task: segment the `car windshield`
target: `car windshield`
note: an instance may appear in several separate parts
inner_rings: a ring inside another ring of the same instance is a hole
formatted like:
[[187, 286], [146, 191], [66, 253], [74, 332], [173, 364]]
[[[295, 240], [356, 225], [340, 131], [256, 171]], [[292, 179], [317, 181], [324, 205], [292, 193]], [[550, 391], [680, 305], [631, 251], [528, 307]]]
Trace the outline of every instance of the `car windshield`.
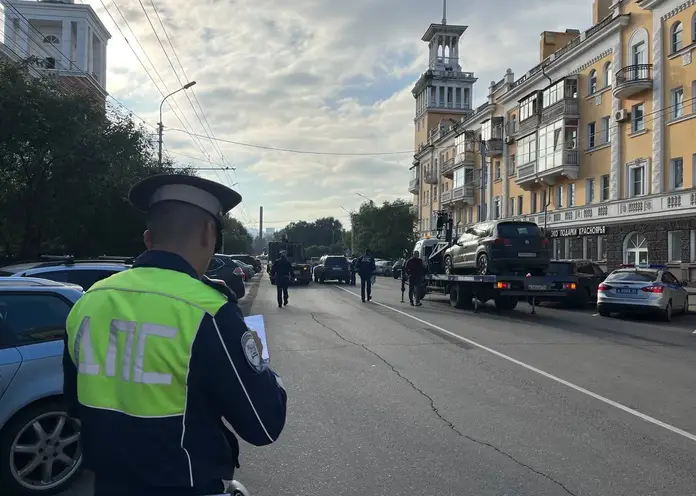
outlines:
[[551, 262], [547, 271], [548, 275], [562, 276], [571, 275], [573, 274], [573, 264], [570, 262]]
[[502, 237], [507, 238], [522, 236], [543, 236], [538, 226], [533, 223], [526, 223], [512, 222], [510, 223], [500, 223], [497, 227], [498, 235]]
[[616, 281], [639, 282], [653, 282], [657, 280], [658, 272], [654, 271], [628, 270], [624, 271], [616, 271], [609, 275], [606, 282]]
[[325, 265], [328, 266], [347, 266], [348, 263], [346, 258], [341, 257], [330, 257], [326, 259]]

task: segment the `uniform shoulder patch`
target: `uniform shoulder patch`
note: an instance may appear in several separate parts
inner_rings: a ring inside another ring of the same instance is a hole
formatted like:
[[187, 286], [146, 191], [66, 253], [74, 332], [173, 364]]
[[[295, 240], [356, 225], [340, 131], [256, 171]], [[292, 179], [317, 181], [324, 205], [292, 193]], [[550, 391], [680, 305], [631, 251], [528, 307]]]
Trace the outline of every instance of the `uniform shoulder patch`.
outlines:
[[261, 372], [264, 366], [262, 360], [261, 355], [256, 344], [252, 331], [247, 330], [242, 336], [241, 340], [242, 350], [247, 361], [253, 370], [257, 372]]

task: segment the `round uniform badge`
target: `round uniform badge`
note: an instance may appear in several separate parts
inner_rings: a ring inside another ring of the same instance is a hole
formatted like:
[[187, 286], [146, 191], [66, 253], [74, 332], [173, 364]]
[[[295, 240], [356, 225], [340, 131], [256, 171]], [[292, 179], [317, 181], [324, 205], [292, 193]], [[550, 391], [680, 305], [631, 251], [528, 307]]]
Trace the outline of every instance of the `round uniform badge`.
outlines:
[[247, 330], [243, 335], [241, 341], [243, 352], [250, 366], [257, 372], [261, 372], [263, 369], [262, 359], [252, 332]]

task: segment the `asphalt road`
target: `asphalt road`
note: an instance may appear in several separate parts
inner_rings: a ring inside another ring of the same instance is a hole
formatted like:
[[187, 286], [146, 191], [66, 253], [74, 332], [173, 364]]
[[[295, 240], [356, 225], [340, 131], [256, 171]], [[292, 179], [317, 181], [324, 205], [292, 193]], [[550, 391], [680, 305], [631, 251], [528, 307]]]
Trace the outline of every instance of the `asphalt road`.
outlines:
[[[277, 444], [262, 448], [243, 446], [239, 478], [254, 494], [312, 496], [360, 494], [375, 495], [516, 495], [687, 496], [696, 494], [696, 381], [696, 317], [678, 317], [671, 323], [600, 318], [591, 309], [579, 311], [540, 307], [533, 316], [525, 303], [505, 315], [486, 307], [477, 314], [451, 309], [443, 298], [433, 298], [417, 309], [400, 302], [399, 282], [379, 277], [370, 303], [361, 303], [358, 287], [313, 284], [291, 289], [289, 308], [277, 309], [274, 287], [264, 278], [248, 313], [265, 315], [273, 367], [282, 376], [290, 394], [287, 427]], [[88, 480], [69, 495], [89, 495]]]

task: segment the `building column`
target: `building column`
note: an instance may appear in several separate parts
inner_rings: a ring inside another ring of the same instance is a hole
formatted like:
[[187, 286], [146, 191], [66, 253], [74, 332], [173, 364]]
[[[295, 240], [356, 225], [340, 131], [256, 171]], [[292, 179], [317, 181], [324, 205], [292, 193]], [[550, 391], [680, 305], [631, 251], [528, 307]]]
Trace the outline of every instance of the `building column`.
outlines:
[[508, 156], [509, 152], [507, 143], [503, 140], [503, 151], [501, 172], [502, 176], [502, 194], [501, 209], [503, 210], [502, 215], [503, 219], [509, 217], [509, 191]]
[[494, 160], [490, 159], [490, 163], [487, 164], [487, 171], [486, 178], [487, 176], [486, 193], [486, 220], [493, 220], [494, 209], [493, 202], [493, 161]]
[[72, 39], [71, 20], [63, 20], [62, 23], [61, 46], [61, 50], [64, 56], [61, 58], [60, 63], [63, 69], [67, 70], [71, 69], [73, 57], [72, 50]]
[[652, 135], [651, 194], [658, 194], [663, 192], [664, 188], [664, 147], [663, 139], [665, 115], [662, 111], [655, 112], [655, 109], [664, 109], [663, 74], [663, 48], [662, 44], [663, 40], [662, 17], [653, 13], [652, 47], [653, 57], [653, 81], [652, 98], [653, 104], [652, 108], [653, 116]]
[[83, 21], [77, 21], [77, 27], [75, 63], [76, 63], [78, 69], [82, 71], [87, 71], [87, 23]]
[[30, 27], [29, 20], [23, 17], [19, 17], [19, 32], [18, 41], [20, 53], [23, 58], [29, 57], [29, 45]]
[[[609, 198], [611, 201], [620, 199], [621, 191], [620, 183], [621, 185], [622, 138], [619, 125], [612, 125], [610, 133], [611, 147], [609, 191]], [[623, 67], [623, 53], [620, 34], [617, 34], [613, 49], [612, 70], [613, 75], [617, 74]], [[617, 98], [612, 96], [612, 117], [621, 109], [622, 101]], [[614, 80], [611, 84], [615, 84]]]

